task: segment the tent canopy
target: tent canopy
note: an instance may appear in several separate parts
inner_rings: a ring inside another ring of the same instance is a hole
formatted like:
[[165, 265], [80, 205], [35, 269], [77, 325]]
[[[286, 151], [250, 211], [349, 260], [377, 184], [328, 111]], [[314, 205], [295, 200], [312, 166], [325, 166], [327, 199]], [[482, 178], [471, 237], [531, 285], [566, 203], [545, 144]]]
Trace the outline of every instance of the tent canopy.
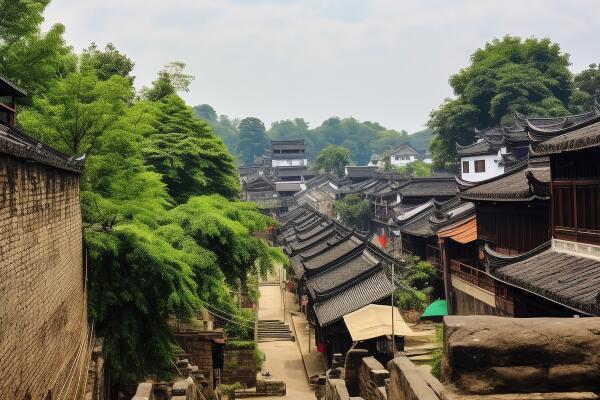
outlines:
[[426, 309], [421, 316], [421, 319], [441, 317], [448, 315], [447, 305], [447, 301], [438, 299], [430, 304]]
[[[383, 336], [392, 336], [392, 306], [371, 304], [358, 310], [348, 314], [343, 317], [344, 321], [353, 341], [361, 341]], [[399, 312], [397, 307], [393, 307], [394, 329], [394, 336], [419, 336], [421, 333], [415, 333], [405, 322]]]

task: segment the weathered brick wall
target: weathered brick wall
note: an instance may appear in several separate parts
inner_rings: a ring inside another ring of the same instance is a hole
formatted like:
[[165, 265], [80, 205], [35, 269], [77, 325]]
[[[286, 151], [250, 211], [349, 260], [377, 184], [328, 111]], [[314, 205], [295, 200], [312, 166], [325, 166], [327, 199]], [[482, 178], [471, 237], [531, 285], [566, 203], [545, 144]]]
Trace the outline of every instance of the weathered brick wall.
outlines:
[[248, 387], [256, 387], [256, 381], [257, 367], [253, 348], [235, 349], [227, 348], [226, 346], [224, 353], [224, 364], [221, 378], [221, 382], [225, 384], [232, 384], [237, 382]]
[[175, 338], [180, 347], [185, 350], [185, 352], [189, 354], [189, 360], [191, 364], [196, 365], [210, 383], [212, 388], [213, 380], [213, 359], [214, 339], [223, 339], [223, 330], [219, 331], [207, 331], [185, 332], [179, 332], [175, 334]]
[[44, 399], [51, 388], [55, 394], [59, 390], [71, 366], [69, 362], [75, 357], [79, 345], [86, 336], [87, 325], [82, 260], [82, 226], [79, 199], [79, 175], [0, 154], [0, 393], [2, 399]]

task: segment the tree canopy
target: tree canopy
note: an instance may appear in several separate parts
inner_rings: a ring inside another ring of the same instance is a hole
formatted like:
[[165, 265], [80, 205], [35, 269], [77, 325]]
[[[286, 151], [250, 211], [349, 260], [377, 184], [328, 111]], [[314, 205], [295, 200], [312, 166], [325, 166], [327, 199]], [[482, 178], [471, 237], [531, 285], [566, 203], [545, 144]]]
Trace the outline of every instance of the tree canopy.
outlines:
[[370, 225], [371, 211], [370, 206], [368, 201], [361, 199], [358, 195], [350, 194], [335, 203], [335, 209], [339, 216], [343, 224], [359, 231], [365, 231], [369, 230]]
[[546, 116], [563, 115], [567, 113], [569, 99], [572, 93], [572, 75], [568, 68], [569, 64], [569, 56], [561, 51], [560, 46], [549, 39], [530, 38], [523, 40], [517, 37], [506, 36], [501, 39], [495, 39], [473, 53], [470, 65], [451, 76], [449, 81], [456, 97], [445, 101], [438, 109], [432, 112], [428, 125], [434, 132], [435, 136], [431, 147], [435, 165], [439, 167], [449, 166], [456, 161], [455, 143], [468, 144], [473, 141], [475, 129], [482, 129], [503, 122], [510, 122], [516, 111], [527, 115]]
[[258, 118], [248, 117], [241, 120], [238, 128], [239, 130], [239, 141], [237, 145], [237, 152], [240, 156], [240, 160], [245, 164], [252, 164], [255, 158], [263, 155], [266, 147], [267, 147], [267, 138], [264, 124]]
[[314, 171], [318, 172], [322, 170], [329, 173], [333, 173], [339, 177], [343, 177], [345, 174], [345, 167], [350, 163], [350, 151], [344, 147], [332, 145], [328, 145], [318, 155], [312, 167]]

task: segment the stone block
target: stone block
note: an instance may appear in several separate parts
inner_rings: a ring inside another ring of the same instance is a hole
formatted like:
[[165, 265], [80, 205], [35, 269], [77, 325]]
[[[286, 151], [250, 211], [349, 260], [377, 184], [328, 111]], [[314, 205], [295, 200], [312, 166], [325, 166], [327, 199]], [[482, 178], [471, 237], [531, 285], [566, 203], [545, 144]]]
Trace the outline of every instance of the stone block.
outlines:
[[452, 316], [444, 318], [444, 353], [442, 361], [442, 380], [446, 383], [455, 385], [460, 392], [467, 394], [522, 393], [564, 391], [569, 392], [592, 391], [600, 391], [600, 318], [534, 318], [522, 319], [485, 316]]
[[[438, 400], [440, 399], [427, 380], [423, 378], [422, 372], [405, 356], [401, 356], [390, 361], [387, 366], [390, 373], [390, 377], [386, 382], [387, 400]], [[430, 380], [436, 380], [432, 376]]]

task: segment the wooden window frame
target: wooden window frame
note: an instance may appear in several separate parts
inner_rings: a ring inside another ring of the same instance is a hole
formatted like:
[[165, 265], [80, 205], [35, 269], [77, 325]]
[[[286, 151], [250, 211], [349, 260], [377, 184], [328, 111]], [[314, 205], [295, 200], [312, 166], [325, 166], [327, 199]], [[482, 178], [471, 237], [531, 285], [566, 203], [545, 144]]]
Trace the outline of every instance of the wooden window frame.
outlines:
[[[587, 230], [579, 227], [578, 216], [577, 188], [582, 187], [596, 186], [600, 188], [600, 179], [583, 179], [581, 180], [557, 180], [552, 182], [552, 224], [553, 236], [558, 239], [574, 241], [583, 243], [600, 245], [600, 231]], [[555, 194], [561, 189], [569, 189], [571, 200], [571, 217], [574, 227], [566, 227], [558, 225], [557, 217], [557, 213], [562, 214], [564, 210], [562, 202], [562, 198]], [[597, 210], [600, 209], [600, 195], [595, 199]]]
[[[484, 173], [486, 172], [485, 163], [485, 159], [483, 160], [474, 160], [474, 172], [477, 173]], [[482, 165], [482, 169], [480, 170], [478, 170], [478, 165]]]
[[465, 173], [470, 173], [470, 166], [469, 161], [462, 161], [462, 172]]

